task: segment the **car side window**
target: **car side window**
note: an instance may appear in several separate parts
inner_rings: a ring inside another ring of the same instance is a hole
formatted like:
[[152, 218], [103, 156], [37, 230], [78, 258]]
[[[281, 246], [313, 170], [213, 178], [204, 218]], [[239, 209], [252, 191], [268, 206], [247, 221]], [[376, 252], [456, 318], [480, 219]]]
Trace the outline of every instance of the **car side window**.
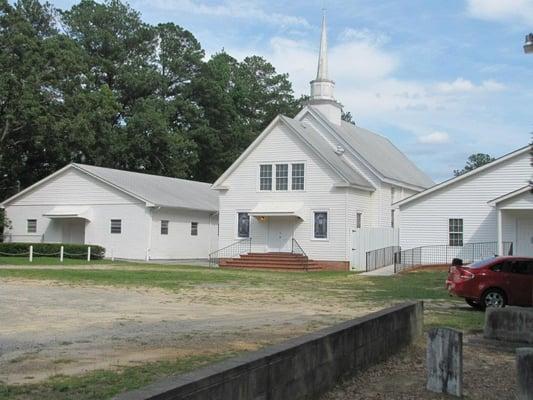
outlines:
[[527, 274], [528, 270], [528, 262], [526, 261], [514, 261], [513, 263], [512, 261], [511, 271], [512, 273], [521, 274]]
[[526, 274], [531, 275], [533, 276], [533, 261], [525, 261], [526, 265], [527, 265], [526, 270]]
[[504, 269], [507, 263], [498, 263], [491, 267], [491, 270], [495, 272], [509, 272]]

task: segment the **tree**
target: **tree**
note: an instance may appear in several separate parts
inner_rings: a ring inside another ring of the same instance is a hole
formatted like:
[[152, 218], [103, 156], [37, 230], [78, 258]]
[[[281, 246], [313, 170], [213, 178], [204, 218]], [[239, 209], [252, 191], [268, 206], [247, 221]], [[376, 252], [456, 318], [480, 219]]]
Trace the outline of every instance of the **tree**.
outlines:
[[303, 99], [295, 100], [288, 75], [277, 73], [273, 66], [261, 57], [251, 56], [240, 62], [223, 52], [205, 61], [204, 50], [192, 33], [172, 23], [151, 25], [142, 21], [138, 12], [120, 0], [82, 0], [67, 10], [56, 10], [50, 4], [32, 0], [18, 0], [12, 4], [7, 0], [0, 0], [0, 198], [6, 198], [69, 163], [75, 162], [213, 182], [278, 114], [295, 115]]
[[454, 170], [454, 176], [458, 176], [475, 169], [490, 162], [494, 161], [494, 158], [487, 154], [483, 153], [476, 153], [469, 156], [464, 168], [460, 170]]
[[349, 123], [353, 125], [355, 125], [355, 120], [354, 122], [353, 117], [350, 111], [346, 112], [342, 111], [341, 118], [344, 121]]

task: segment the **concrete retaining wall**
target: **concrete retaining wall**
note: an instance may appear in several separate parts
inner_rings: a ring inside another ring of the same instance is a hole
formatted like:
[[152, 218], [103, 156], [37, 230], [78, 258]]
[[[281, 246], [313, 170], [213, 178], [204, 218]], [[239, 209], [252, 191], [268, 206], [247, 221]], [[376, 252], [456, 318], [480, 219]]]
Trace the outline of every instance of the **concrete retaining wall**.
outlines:
[[486, 311], [484, 331], [484, 336], [488, 338], [516, 342], [529, 343], [533, 344], [533, 308], [517, 307], [506, 307], [504, 308], [488, 308]]
[[396, 306], [356, 319], [284, 342], [262, 350], [241, 356], [186, 374], [167, 378], [144, 388], [117, 396], [116, 400], [176, 400], [180, 399], [195, 400], [289, 400], [310, 399], [330, 389], [343, 377], [353, 375], [371, 365], [385, 359], [413, 341], [422, 332], [423, 318], [423, 302], [412, 302]]

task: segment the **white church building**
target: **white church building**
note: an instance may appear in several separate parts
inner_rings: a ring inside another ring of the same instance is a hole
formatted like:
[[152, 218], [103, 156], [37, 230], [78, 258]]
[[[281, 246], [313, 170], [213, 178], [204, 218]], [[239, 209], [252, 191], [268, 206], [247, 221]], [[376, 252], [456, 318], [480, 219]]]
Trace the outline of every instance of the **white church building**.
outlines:
[[[501, 157], [492, 162], [459, 176], [436, 185], [427, 190], [400, 201], [395, 204], [401, 215], [400, 244], [403, 249], [419, 248], [424, 246], [445, 245], [453, 249], [455, 255], [461, 258], [472, 256], [465, 253], [468, 244], [494, 244], [492, 252], [500, 255], [512, 253], [521, 256], [533, 256], [533, 196], [530, 182], [533, 170], [531, 163], [531, 146], [525, 146]], [[427, 262], [422, 256], [422, 263]]]
[[[357, 231], [367, 229], [377, 230], [382, 238], [374, 241], [374, 248], [387, 246], [397, 235], [393, 203], [420, 192], [433, 185], [433, 181], [385, 137], [341, 120], [342, 106], [334, 97], [334, 84], [328, 74], [327, 33], [323, 18], [317, 77], [312, 81], [309, 103], [293, 118], [278, 116], [270, 124], [213, 185], [213, 189], [219, 192], [219, 247], [224, 249], [215, 255], [221, 266], [277, 268], [288, 269], [298, 264], [298, 256], [305, 255], [309, 261], [306, 267], [347, 270], [365, 267], [360, 261], [365, 249], [354, 249]], [[359, 250], [359, 258], [353, 255]]]
[[70, 164], [1, 203], [13, 227], [6, 233], [5, 240], [14, 242], [91, 244], [103, 246], [106, 250], [105, 256], [109, 258], [138, 259], [206, 259], [209, 253], [217, 249], [218, 205], [217, 194], [210, 189], [210, 184], [179, 179], [80, 164]]

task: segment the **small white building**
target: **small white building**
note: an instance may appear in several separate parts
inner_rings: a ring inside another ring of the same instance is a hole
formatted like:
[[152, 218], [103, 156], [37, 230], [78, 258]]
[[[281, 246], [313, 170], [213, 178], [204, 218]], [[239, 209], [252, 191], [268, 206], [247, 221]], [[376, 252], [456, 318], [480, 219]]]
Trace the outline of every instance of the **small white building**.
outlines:
[[[514, 255], [533, 256], [533, 196], [529, 182], [532, 177], [532, 170], [530, 156], [531, 146], [526, 146], [474, 170], [434, 186], [429, 189], [394, 204], [400, 210], [400, 242], [402, 250], [431, 245], [447, 245], [456, 248], [460, 257], [460, 249], [467, 244], [476, 243], [496, 243], [495, 250], [501, 255], [508, 252], [508, 248], [512, 242]], [[504, 250], [503, 242], [508, 244]]]
[[[397, 148], [387, 138], [342, 120], [342, 107], [334, 98], [334, 82], [328, 77], [326, 26], [323, 20], [317, 78], [311, 82], [311, 94], [309, 102], [294, 118], [279, 116], [272, 122], [214, 184], [213, 189], [219, 192], [220, 231], [219, 248], [227, 248], [216, 256], [220, 258], [237, 257], [244, 252], [277, 254], [304, 253], [317, 265], [323, 268], [345, 269], [358, 269], [366, 267], [355, 254], [364, 256], [363, 241], [357, 239], [359, 231], [379, 230], [364, 237], [385, 238], [365, 245], [367, 250], [392, 244], [395, 224], [392, 203], [432, 186], [432, 180], [420, 170]], [[269, 260], [263, 256], [246, 264], [241, 259], [229, 266], [268, 267]], [[274, 265], [278, 260], [278, 266], [289, 259], [283, 254], [284, 258], [270, 261]], [[244, 247], [241, 242], [249, 242], [249, 248]]]
[[210, 184], [160, 176], [125, 171], [79, 164], [70, 164], [1, 203], [13, 226], [6, 236], [7, 240], [19, 242], [75, 243], [100, 245], [106, 248], [106, 257], [133, 259], [206, 259], [211, 251], [217, 247], [218, 211], [218, 195], [210, 189]]

